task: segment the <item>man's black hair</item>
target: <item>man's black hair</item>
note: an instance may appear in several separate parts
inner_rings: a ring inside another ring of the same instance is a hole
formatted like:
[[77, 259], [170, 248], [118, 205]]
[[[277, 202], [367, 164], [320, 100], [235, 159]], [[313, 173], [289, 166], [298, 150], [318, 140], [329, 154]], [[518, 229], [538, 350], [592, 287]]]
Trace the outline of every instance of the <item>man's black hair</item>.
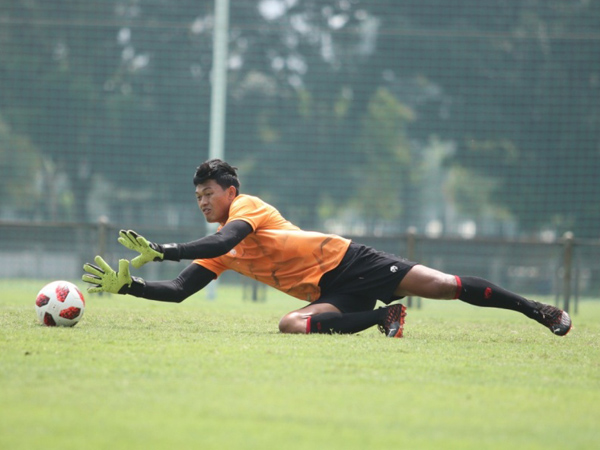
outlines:
[[212, 159], [206, 161], [198, 167], [197, 166], [193, 180], [195, 186], [204, 183], [209, 180], [214, 180], [224, 189], [233, 186], [236, 188], [236, 195], [239, 195], [239, 191], [240, 183], [236, 171], [238, 167], [233, 167], [226, 162], [219, 159]]

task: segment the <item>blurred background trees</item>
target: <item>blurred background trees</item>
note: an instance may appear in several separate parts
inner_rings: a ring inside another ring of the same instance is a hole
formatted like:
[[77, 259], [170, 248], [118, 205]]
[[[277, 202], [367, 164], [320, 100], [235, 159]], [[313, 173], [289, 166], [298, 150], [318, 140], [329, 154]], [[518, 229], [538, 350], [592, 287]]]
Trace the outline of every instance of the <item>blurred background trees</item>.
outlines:
[[[226, 159], [240, 168], [244, 191], [263, 196], [299, 226], [378, 234], [403, 232], [410, 226], [426, 231], [491, 235], [559, 234], [568, 229], [583, 237], [599, 237], [600, 101], [600, 7], [596, 1], [520, 1], [265, 0], [232, 2], [230, 13]], [[207, 158], [212, 62], [213, 0], [109, 0], [6, 0], [0, 13], [0, 160], [2, 164], [0, 218], [95, 221], [101, 212], [117, 223], [156, 222], [177, 226], [200, 220], [193, 213], [191, 176], [194, 168]]]

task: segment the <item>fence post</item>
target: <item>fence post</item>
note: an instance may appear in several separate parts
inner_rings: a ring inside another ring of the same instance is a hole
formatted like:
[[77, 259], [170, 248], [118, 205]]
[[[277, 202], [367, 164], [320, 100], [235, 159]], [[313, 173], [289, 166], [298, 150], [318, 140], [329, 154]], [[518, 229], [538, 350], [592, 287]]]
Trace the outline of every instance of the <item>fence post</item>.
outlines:
[[250, 290], [250, 298], [252, 302], [266, 301], [266, 289], [265, 285], [254, 279], [244, 277], [242, 281], [242, 285], [243, 291], [242, 296], [243, 300], [247, 299], [248, 295], [247, 291]]
[[108, 218], [105, 216], [100, 216], [98, 219], [98, 253], [102, 258], [106, 258], [107, 244], [107, 234], [109, 222]]
[[[416, 234], [417, 230], [413, 225], [407, 229], [407, 251], [406, 258], [411, 261], [415, 261], [415, 256]], [[413, 301], [412, 303], [413, 298], [412, 296], [408, 296], [406, 301], [407, 305], [406, 306], [410, 308], [413, 306]], [[418, 301], [418, 305], [420, 308], [420, 301]]]
[[563, 277], [563, 310], [569, 313], [571, 290], [572, 267], [574, 236], [572, 232], [566, 232], [563, 236], [564, 247], [563, 266], [564, 264]]

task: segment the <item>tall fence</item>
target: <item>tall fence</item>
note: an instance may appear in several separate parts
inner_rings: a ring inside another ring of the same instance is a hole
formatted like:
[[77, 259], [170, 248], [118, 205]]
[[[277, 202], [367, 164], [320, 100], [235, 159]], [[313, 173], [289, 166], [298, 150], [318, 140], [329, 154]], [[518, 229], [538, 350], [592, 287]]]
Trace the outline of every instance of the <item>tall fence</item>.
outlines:
[[[365, 236], [348, 236], [354, 240], [407, 258], [446, 272], [462, 275], [477, 275], [491, 280], [509, 289], [527, 296], [552, 296], [555, 303], [566, 309], [577, 312], [580, 297], [597, 298], [600, 291], [600, 242], [575, 238], [569, 234], [554, 242], [481, 238], [470, 239], [445, 237], [433, 238], [410, 231], [406, 233], [385, 237]], [[91, 261], [96, 254], [101, 255], [115, 267], [119, 258], [131, 258], [134, 254], [117, 243], [118, 227], [103, 220], [95, 224], [59, 223], [36, 224], [30, 223], [0, 222], [0, 278], [70, 279], [75, 281], [81, 277], [83, 263]], [[149, 227], [137, 230], [154, 240], [161, 242], [186, 242], [197, 238], [203, 232], [193, 228], [181, 228], [173, 229]], [[190, 261], [149, 264], [140, 269], [134, 269], [136, 275], [151, 279], [173, 279]], [[257, 300], [257, 291], [252, 284], [236, 274], [223, 275], [224, 282], [244, 284], [252, 288], [250, 297]]]
[[[450, 2], [427, 0], [261, 0], [231, 2], [228, 34], [225, 159], [239, 168], [243, 192], [261, 196], [301, 227], [348, 235], [405, 254], [406, 229], [415, 229], [415, 258], [444, 270], [479, 273], [526, 290], [557, 292], [565, 232], [574, 233], [571, 273], [582, 293], [598, 297], [597, 268], [600, 221], [600, 10], [598, 2], [461, 0]], [[45, 1], [5, 0], [0, 11], [0, 222], [0, 276], [53, 276], [71, 272], [71, 261], [99, 251], [98, 224], [102, 217], [113, 227], [152, 231], [154, 239], [196, 238], [207, 230], [193, 203], [192, 173], [208, 157], [213, 61], [214, 0], [49, 0]]]

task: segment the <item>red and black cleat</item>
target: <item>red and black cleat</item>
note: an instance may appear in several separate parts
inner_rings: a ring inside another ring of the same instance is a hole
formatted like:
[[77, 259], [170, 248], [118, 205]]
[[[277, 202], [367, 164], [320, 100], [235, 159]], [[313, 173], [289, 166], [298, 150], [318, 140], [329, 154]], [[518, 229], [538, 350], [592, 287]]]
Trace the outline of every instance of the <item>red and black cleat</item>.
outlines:
[[379, 330], [388, 337], [393, 338], [403, 338], [403, 329], [405, 321], [406, 309], [404, 305], [400, 304], [395, 304], [385, 308], [386, 311], [382, 323], [378, 325]]
[[541, 324], [549, 328], [552, 333], [559, 336], [564, 336], [572, 329], [572, 322], [568, 313], [560, 309], [553, 306], [536, 302], [537, 309], [533, 313], [532, 318]]

